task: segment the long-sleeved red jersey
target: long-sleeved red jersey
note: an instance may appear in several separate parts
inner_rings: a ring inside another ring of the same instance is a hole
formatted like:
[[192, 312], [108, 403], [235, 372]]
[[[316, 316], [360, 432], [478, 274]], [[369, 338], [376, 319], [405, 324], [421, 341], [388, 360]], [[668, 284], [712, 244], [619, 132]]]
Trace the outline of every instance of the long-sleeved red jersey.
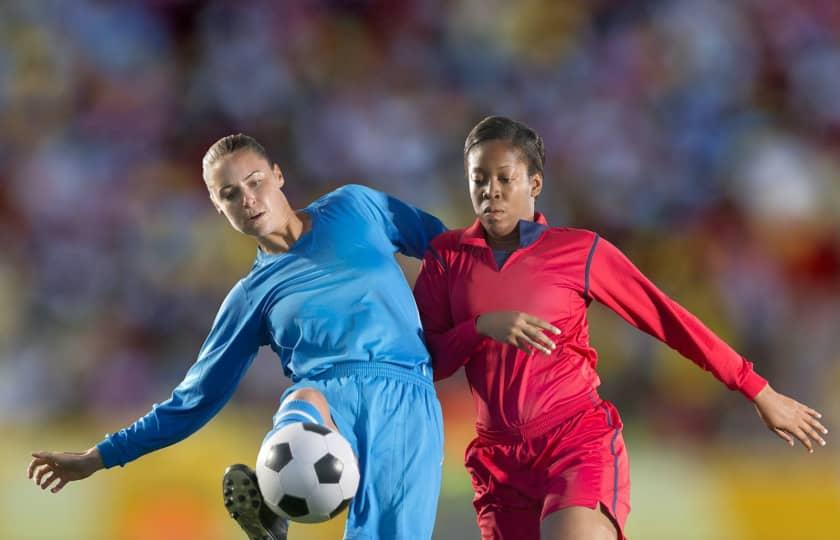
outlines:
[[[567, 228], [546, 228], [535, 242], [514, 251], [499, 269], [478, 219], [471, 227], [446, 232], [431, 242], [414, 290], [437, 380], [450, 376], [464, 364], [477, 410], [477, 426], [480, 432], [520, 430], [559, 421], [597, 402], [597, 354], [589, 342], [586, 308], [593, 299], [605, 305], [632, 325], [658, 338], [728, 385], [751, 399], [766, 385], [766, 380], [754, 372], [752, 366], [690, 313], [657, 288], [617, 248], [591, 231]], [[558, 345], [550, 356], [539, 352], [528, 355], [517, 348], [477, 334], [476, 319], [483, 313], [506, 310], [526, 312], [548, 321], [563, 331], [558, 336], [545, 332]], [[537, 212], [535, 222], [546, 224], [544, 217]]]

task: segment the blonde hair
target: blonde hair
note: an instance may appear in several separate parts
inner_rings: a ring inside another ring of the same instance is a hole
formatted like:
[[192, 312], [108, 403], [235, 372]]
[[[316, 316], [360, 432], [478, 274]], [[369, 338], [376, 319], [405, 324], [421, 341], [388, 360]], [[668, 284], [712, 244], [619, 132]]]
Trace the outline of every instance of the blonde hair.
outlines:
[[241, 133], [225, 136], [218, 140], [208, 149], [203, 158], [202, 163], [202, 167], [203, 177], [206, 179], [207, 170], [215, 163], [222, 158], [240, 150], [246, 149], [254, 152], [262, 157], [271, 165], [272, 161], [265, 149], [257, 140], [250, 136]]

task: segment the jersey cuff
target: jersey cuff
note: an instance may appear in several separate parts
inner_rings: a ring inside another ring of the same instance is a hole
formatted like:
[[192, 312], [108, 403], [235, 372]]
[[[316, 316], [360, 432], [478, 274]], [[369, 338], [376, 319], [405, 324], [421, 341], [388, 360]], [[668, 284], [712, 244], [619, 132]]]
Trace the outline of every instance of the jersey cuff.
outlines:
[[765, 388], [768, 383], [769, 382], [754, 371], [751, 370], [741, 386], [740, 391], [744, 396], [751, 400], [754, 400], [758, 393]]
[[96, 445], [102, 459], [105, 468], [111, 468], [118, 465], [123, 467], [125, 461], [122, 457], [122, 453], [109, 436]]

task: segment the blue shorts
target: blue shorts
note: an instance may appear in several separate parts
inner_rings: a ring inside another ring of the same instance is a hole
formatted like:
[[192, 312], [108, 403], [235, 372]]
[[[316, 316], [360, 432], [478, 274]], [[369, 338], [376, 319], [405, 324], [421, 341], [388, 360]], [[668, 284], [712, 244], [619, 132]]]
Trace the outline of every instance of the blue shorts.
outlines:
[[424, 366], [414, 370], [380, 362], [346, 362], [330, 368], [327, 372], [299, 382], [287, 389], [280, 402], [290, 393], [301, 388], [314, 388], [323, 393], [329, 404], [332, 418], [342, 435], [349, 441], [359, 460], [360, 482], [357, 493], [349, 507], [344, 539], [376, 539], [411, 540], [432, 538], [442, 473], [443, 445], [442, 413], [432, 382], [430, 367]]

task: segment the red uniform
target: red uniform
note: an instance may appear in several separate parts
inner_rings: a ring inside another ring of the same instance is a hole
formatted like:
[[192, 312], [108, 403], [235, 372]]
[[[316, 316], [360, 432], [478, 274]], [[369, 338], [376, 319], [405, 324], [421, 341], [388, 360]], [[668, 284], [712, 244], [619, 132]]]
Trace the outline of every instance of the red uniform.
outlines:
[[[597, 352], [589, 344], [586, 308], [593, 299], [609, 307], [632, 325], [656, 337], [713, 374], [725, 384], [752, 399], [767, 384], [744, 359], [693, 316], [652, 284], [616, 247], [589, 230], [546, 227], [535, 241], [514, 251], [499, 269], [478, 220], [469, 227], [444, 233], [432, 242], [414, 289], [432, 359], [436, 379], [446, 378], [464, 365], [476, 407], [478, 436], [467, 449], [466, 464], [472, 475], [479, 525], [485, 538], [522, 538], [523, 526], [531, 533], [527, 537], [539, 538], [539, 519], [561, 508], [578, 505], [595, 507], [600, 503], [622, 529], [629, 509], [629, 476], [619, 417], [612, 405], [598, 398]], [[507, 310], [521, 311], [545, 319], [563, 331], [559, 336], [545, 332], [558, 345], [550, 356], [537, 352], [529, 355], [512, 346], [478, 335], [474, 321], [483, 313]], [[538, 212], [535, 223], [547, 224]]]

